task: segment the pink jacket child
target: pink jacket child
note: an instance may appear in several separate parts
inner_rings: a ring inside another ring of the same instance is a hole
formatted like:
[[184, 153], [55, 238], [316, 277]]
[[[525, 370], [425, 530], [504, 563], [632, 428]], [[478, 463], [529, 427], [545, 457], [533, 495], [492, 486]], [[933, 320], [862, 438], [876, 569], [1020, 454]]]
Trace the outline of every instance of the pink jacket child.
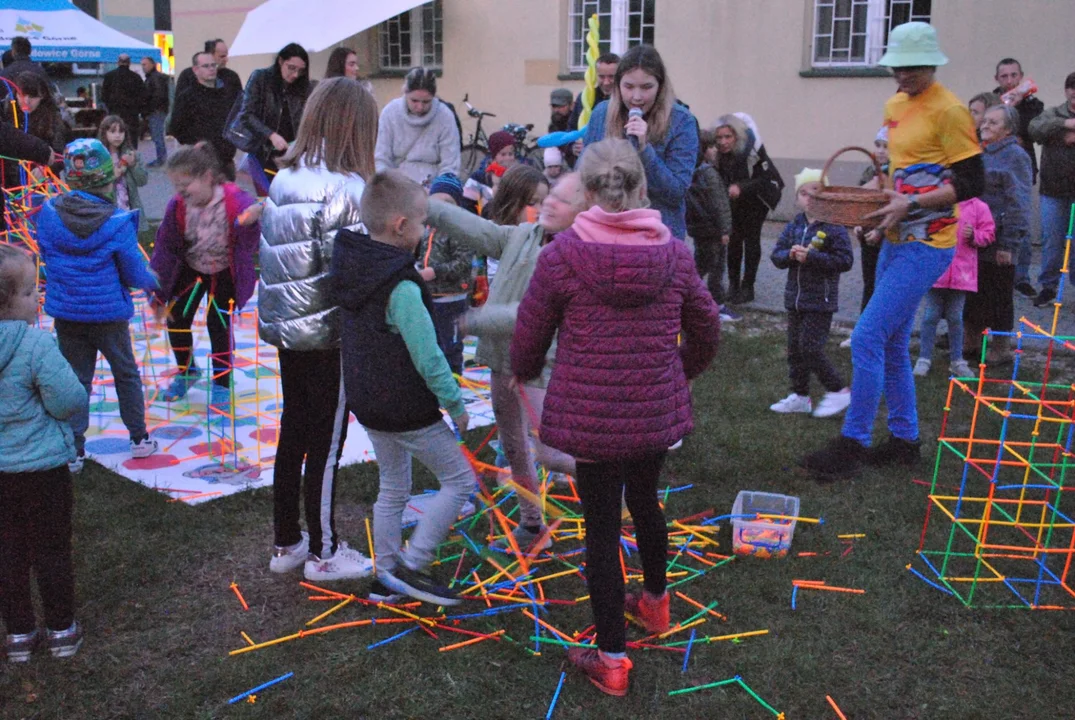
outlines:
[[[962, 202], [958, 206], [957, 246], [955, 255], [949, 267], [932, 287], [936, 289], [946, 289], [977, 292], [978, 259], [979, 250], [992, 244], [995, 240], [995, 224], [988, 205], [975, 197]], [[972, 240], [966, 240], [964, 234], [967, 227], [973, 228]]]
[[556, 355], [539, 433], [546, 444], [582, 459], [600, 461], [623, 459], [663, 451], [693, 430], [689, 381], [704, 371], [716, 354], [720, 331], [718, 308], [698, 276], [691, 254], [684, 244], [672, 238], [658, 211], [644, 208], [610, 214], [596, 206], [578, 215], [574, 224], [541, 252], [529, 288], [521, 303], [511, 349], [513, 372], [522, 381], [537, 377], [542, 372], [546, 352], [558, 330]]

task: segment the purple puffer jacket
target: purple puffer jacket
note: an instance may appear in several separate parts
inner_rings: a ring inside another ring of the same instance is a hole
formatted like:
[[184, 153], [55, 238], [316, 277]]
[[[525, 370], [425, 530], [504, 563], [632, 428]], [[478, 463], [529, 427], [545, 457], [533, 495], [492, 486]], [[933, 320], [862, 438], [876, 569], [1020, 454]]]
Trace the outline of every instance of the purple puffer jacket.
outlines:
[[542, 414], [541, 441], [580, 459], [603, 461], [634, 458], [664, 450], [693, 430], [689, 380], [704, 371], [717, 352], [720, 330], [718, 308], [697, 274], [692, 256], [683, 243], [673, 239], [656, 210], [644, 209], [610, 214], [597, 207], [580, 214], [573, 225], [543, 250], [520, 308], [511, 350], [513, 373], [524, 382], [540, 375], [553, 336], [558, 329], [556, 358]]
[[[260, 239], [260, 221], [242, 227], [237, 221], [240, 215], [257, 201], [235, 184], [223, 183], [226, 213], [229, 224], [230, 268], [236, 296], [236, 309], [242, 309], [253, 294], [258, 278], [255, 259]], [[164, 217], [157, 231], [150, 267], [159, 277], [159, 287], [154, 294], [161, 304], [167, 305], [182, 289], [175, 286], [184, 263], [185, 233], [185, 205], [182, 196], [176, 195], [168, 203]]]

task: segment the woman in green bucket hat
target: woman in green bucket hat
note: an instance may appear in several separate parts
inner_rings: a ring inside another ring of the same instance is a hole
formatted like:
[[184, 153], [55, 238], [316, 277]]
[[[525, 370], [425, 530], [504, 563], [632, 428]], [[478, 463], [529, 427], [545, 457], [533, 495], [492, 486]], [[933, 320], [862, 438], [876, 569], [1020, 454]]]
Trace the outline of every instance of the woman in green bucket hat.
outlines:
[[[916, 310], [924, 295], [950, 264], [957, 240], [954, 204], [981, 194], [985, 181], [981, 153], [971, 116], [961, 100], [935, 80], [936, 68], [949, 62], [939, 46], [935, 29], [926, 23], [910, 22], [892, 29], [887, 51], [878, 64], [891, 68], [899, 90], [884, 106], [884, 125], [889, 132], [890, 174], [893, 190], [886, 190], [890, 203], [868, 217], [881, 221], [878, 229], [871, 232], [883, 235], [874, 295], [860, 317], [852, 336], [853, 377], [850, 403], [841, 433], [822, 449], [802, 457], [800, 464], [822, 482], [853, 477], [863, 465], [916, 464], [920, 453], [915, 390], [908, 346]], [[888, 410], [888, 439], [872, 448], [872, 426], [883, 394]]]

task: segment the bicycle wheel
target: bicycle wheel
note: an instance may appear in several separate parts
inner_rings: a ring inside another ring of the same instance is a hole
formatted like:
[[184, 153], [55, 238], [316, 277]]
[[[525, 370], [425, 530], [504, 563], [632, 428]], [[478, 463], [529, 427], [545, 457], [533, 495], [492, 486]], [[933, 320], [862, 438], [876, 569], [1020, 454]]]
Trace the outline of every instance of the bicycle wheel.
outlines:
[[477, 143], [472, 143], [465, 146], [461, 151], [460, 178], [464, 183], [479, 166], [488, 153], [488, 149], [482, 145]]

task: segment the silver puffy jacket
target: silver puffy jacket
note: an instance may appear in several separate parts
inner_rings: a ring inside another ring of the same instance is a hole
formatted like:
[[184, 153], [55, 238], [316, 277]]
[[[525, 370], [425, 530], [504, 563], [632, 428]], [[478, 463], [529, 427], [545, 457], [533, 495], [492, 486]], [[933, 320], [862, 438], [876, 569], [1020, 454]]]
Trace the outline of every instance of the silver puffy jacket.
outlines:
[[334, 237], [339, 229], [365, 230], [361, 222], [359, 207], [365, 184], [361, 177], [329, 172], [325, 167], [300, 167], [281, 170], [273, 180], [261, 220], [259, 307], [259, 334], [262, 340], [279, 348], [300, 351], [331, 349], [339, 346], [338, 311], [332, 302], [329, 278]]

